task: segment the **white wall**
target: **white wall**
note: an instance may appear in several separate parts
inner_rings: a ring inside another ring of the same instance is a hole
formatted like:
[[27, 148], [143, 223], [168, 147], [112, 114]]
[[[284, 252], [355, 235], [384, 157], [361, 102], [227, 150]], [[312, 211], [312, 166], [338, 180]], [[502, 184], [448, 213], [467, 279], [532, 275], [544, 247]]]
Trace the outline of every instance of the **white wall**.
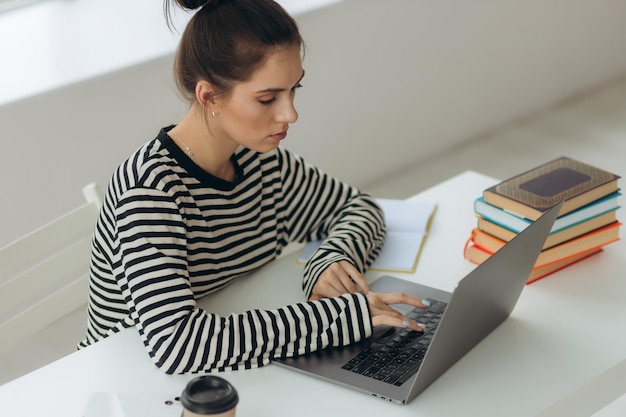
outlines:
[[[391, 174], [440, 151], [626, 72], [626, 2], [619, 0], [434, 1], [420, 0], [345, 0], [337, 4], [297, 16], [308, 47], [304, 63], [307, 73], [297, 100], [301, 120], [291, 129], [287, 146], [333, 174], [359, 186]], [[39, 95], [0, 106], [3, 158], [0, 170], [2, 201], [0, 208], [0, 246], [74, 207], [82, 200], [80, 189], [86, 182], [97, 181], [104, 188], [114, 167], [137, 147], [154, 136], [161, 126], [176, 122], [186, 107], [176, 96], [171, 79], [171, 53], [134, 66]]]
[[302, 118], [294, 128], [290, 146], [341, 177], [353, 182], [362, 183], [429, 156], [442, 149], [504, 124], [613, 77], [626, 70], [626, 1], [539, 0], [501, 1], [429, 1], [425, 0], [387, 1], [354, 0], [306, 15], [300, 19], [310, 50], [304, 61], [308, 70], [299, 100]]

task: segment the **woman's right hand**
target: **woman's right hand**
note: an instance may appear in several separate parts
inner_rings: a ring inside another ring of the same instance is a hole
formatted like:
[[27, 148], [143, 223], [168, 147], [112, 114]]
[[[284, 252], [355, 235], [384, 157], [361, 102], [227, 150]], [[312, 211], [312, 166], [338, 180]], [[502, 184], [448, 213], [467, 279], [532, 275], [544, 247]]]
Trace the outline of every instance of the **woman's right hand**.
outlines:
[[414, 296], [402, 292], [390, 293], [377, 293], [369, 292], [367, 296], [370, 308], [372, 319], [373, 327], [383, 326], [387, 326], [409, 328], [415, 331], [424, 331], [424, 326], [405, 316], [388, 305], [393, 304], [404, 304], [416, 307], [426, 308], [429, 306], [428, 302]]

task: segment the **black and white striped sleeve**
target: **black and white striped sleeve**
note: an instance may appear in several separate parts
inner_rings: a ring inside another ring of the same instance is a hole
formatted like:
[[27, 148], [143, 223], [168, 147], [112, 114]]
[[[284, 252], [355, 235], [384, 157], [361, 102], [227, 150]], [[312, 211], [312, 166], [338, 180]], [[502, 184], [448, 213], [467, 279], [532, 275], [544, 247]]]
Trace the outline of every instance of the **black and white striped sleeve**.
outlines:
[[359, 271], [364, 272], [379, 255], [385, 236], [384, 213], [373, 197], [326, 174], [317, 168], [307, 163], [301, 158], [282, 149], [280, 154], [282, 174], [285, 185], [285, 204], [289, 213], [291, 232], [295, 241], [308, 241], [325, 239], [323, 244], [313, 255], [304, 267], [303, 287], [305, 294], [309, 296], [320, 274], [332, 263], [342, 260], [350, 261]]
[[272, 357], [300, 354], [332, 346], [347, 345], [371, 335], [372, 327], [367, 298], [360, 294], [349, 294], [339, 297], [291, 305], [273, 310], [253, 310], [225, 317], [209, 313], [197, 307], [188, 274], [186, 233], [183, 215], [172, 197], [161, 191], [146, 189], [129, 189], [119, 200], [115, 212], [119, 245], [115, 273], [131, 316], [154, 363], [166, 373], [202, 372], [256, 367], [268, 363]]

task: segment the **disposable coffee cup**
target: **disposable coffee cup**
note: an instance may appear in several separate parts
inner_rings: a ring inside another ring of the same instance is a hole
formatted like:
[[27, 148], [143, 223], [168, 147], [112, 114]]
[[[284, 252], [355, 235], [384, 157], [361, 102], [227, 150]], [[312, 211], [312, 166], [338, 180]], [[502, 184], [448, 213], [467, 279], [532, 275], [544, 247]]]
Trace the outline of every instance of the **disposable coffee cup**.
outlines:
[[182, 417], [202, 417], [206, 416], [217, 417], [234, 417], [236, 414], [236, 406], [238, 402], [238, 395], [236, 389], [227, 381], [220, 377], [207, 375], [195, 378], [188, 383], [180, 398], [181, 403], [183, 407]]

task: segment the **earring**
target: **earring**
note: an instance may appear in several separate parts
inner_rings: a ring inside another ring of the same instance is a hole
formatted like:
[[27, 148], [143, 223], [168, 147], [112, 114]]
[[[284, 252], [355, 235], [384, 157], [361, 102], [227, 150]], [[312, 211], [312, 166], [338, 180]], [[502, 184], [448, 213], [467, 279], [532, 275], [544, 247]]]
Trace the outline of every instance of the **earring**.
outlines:
[[215, 112], [213, 110], [211, 113], [211, 117], [214, 119], [216, 116]]

